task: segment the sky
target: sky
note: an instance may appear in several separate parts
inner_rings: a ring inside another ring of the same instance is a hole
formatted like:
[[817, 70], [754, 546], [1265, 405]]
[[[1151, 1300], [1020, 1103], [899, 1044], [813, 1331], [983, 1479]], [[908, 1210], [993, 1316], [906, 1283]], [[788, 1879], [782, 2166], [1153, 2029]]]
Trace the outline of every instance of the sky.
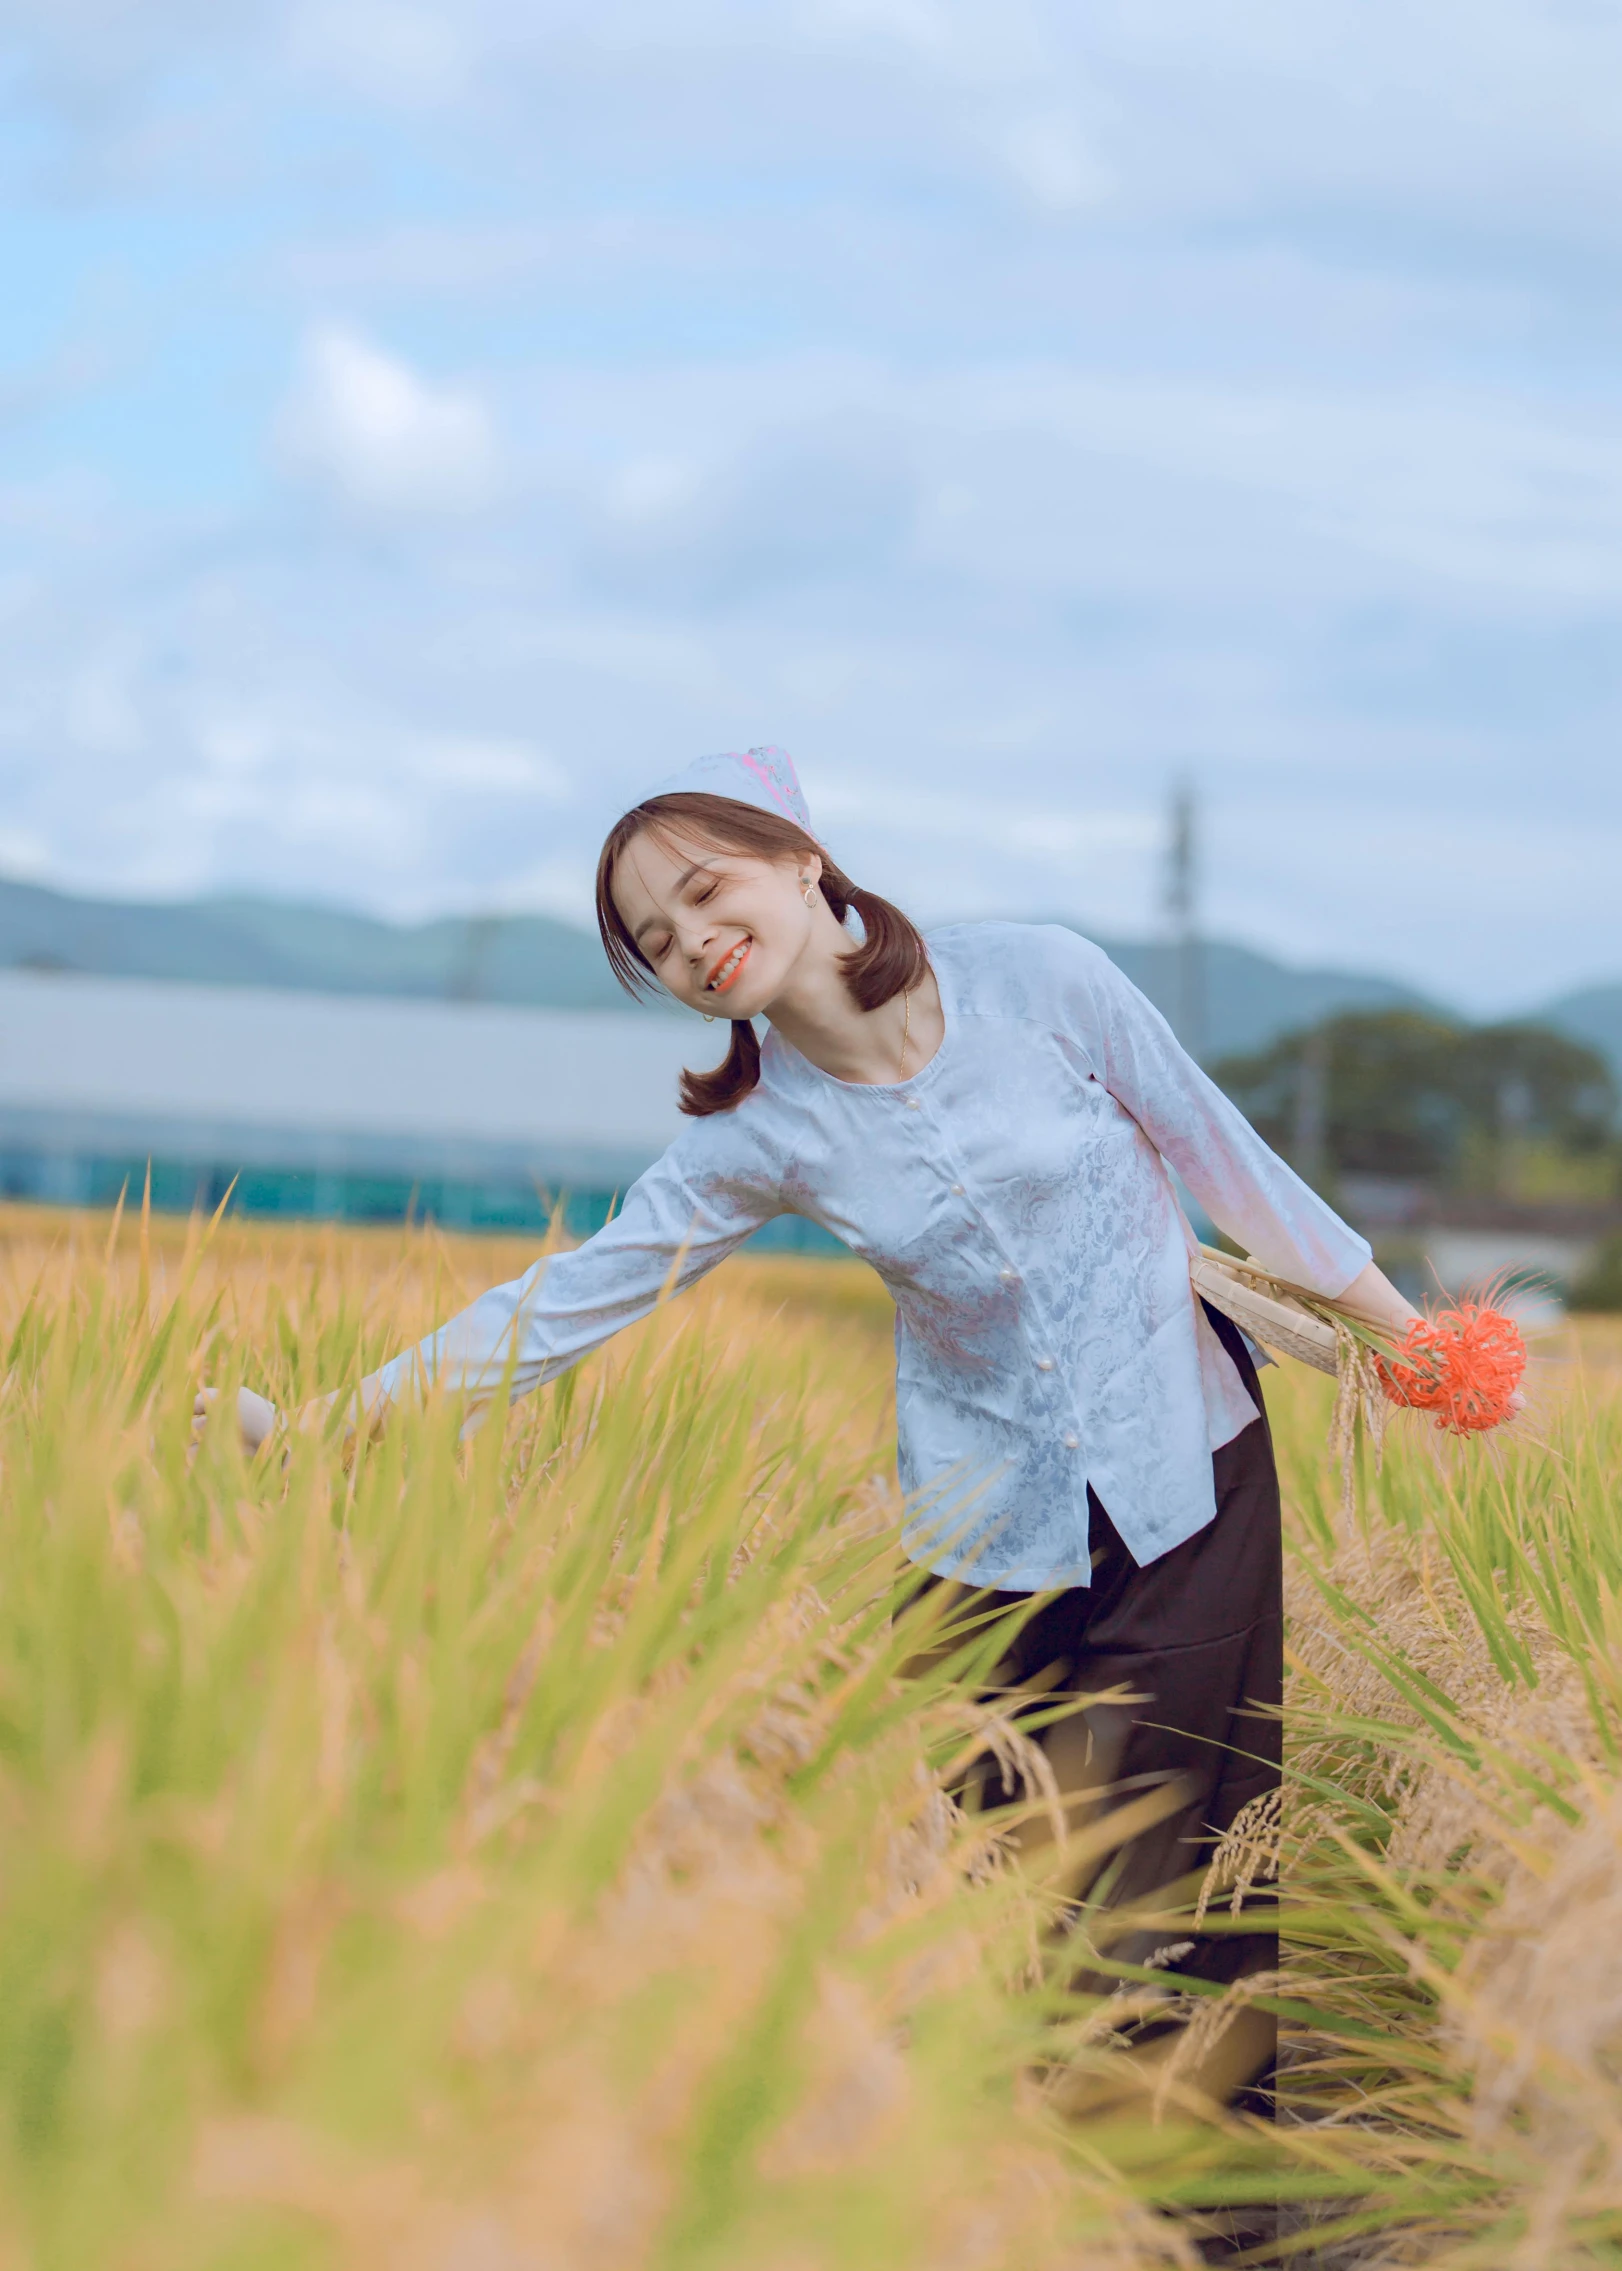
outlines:
[[100, 893], [162, 897], [249, 888], [415, 918], [456, 908], [536, 909], [584, 920], [602, 826], [640, 790], [702, 751], [773, 741], [796, 754], [818, 823], [847, 870], [925, 918], [1059, 915], [1113, 936], [1156, 930], [1169, 795], [1185, 780], [1199, 798], [1203, 925], [1285, 957], [1395, 973], [1474, 1013], [1506, 1013], [1622, 969], [1622, 0], [704, 0], [0, 0], [0, 872]]

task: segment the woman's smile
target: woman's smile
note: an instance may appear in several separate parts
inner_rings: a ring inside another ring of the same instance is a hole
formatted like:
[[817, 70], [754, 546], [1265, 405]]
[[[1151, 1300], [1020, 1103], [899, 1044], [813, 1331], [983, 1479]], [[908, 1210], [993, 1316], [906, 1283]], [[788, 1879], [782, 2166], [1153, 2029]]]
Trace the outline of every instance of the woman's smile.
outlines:
[[750, 953], [752, 941], [747, 935], [729, 949], [711, 971], [704, 989], [715, 994], [728, 991], [738, 977]]

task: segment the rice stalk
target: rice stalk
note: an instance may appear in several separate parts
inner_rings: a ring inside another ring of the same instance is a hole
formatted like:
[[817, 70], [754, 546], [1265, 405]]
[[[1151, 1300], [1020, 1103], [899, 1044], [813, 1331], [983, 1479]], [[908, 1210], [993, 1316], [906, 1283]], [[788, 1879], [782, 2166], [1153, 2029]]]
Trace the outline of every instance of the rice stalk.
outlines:
[[[1117, 1965], [1115, 1994], [1082, 1994], [1064, 1847], [1018, 1864], [1005, 1819], [963, 1816], [947, 1794], [968, 1757], [1021, 1739], [979, 1691], [997, 1642], [970, 1617], [933, 1629], [895, 1551], [887, 1302], [859, 1269], [744, 1262], [465, 1442], [448, 1399], [344, 1464], [313, 1439], [249, 1466], [223, 1436], [188, 1458], [190, 1392], [200, 1375], [294, 1401], [360, 1373], [526, 1255], [432, 1235], [161, 1225], [130, 1209], [122, 1222], [0, 1215], [0, 2264], [42, 2270], [367, 2266], [391, 2271], [1063, 2266], [1193, 2264], [1197, 2230], [1248, 2216], [1254, 2260], [1581, 2271], [1622, 2262], [1622, 1367], [1602, 1326], [1545, 1360], [1530, 1415], [1507, 1440], [1457, 1446], [1400, 1416], [1351, 1509], [1324, 1454], [1328, 1383], [1268, 1375], [1288, 1508], [1290, 1643], [1285, 1804], [1239, 1823], [1210, 1871], [1156, 1897], [1149, 1965]], [[1277, 2011], [1286, 2041], [1278, 2131], [1208, 2103], [1200, 2064], [1250, 2006]], [[1177, 1971], [1194, 1927], [1219, 1930], [1280, 1864], [1282, 1974], [1216, 1993]], [[1153, 2062], [1121, 2055], [1135, 2023], [1180, 2018]]]
[[798, 1274], [765, 1264], [653, 1320], [598, 1362], [463, 1440], [454, 1401], [431, 1404], [345, 1467], [315, 1438], [248, 1465], [223, 1430], [188, 1458], [189, 1402], [198, 1375], [295, 1401], [424, 1329], [493, 1259], [433, 1239], [123, 1225], [112, 1240], [14, 1215], [3, 1225], [7, 1387], [0, 1413], [0, 2261], [32, 2266], [548, 2266], [1135, 2266], [1192, 2261], [1186, 2236], [1147, 2205], [1176, 2140], [1154, 2141], [1135, 2168], [1079, 2148], [1033, 2082], [1049, 2036], [1043, 1952], [1052, 1903], [944, 1793], [952, 1761], [1000, 1731], [961, 1677], [899, 1678], [918, 1633], [905, 1615], [889, 1484], [885, 1314], [852, 1271], [834, 1333], [823, 1283], [797, 1315]]

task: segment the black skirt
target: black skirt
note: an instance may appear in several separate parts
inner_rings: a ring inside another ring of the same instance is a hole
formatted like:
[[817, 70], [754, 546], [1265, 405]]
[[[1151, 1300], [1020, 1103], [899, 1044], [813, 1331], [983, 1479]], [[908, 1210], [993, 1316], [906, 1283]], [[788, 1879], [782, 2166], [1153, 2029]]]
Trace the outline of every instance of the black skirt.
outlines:
[[[1244, 1807], [1279, 1785], [1281, 1771], [1282, 1573], [1280, 1498], [1270, 1436], [1250, 1351], [1228, 1318], [1206, 1311], [1263, 1416], [1213, 1455], [1216, 1514], [1208, 1526], [1146, 1566], [1135, 1563], [1097, 1496], [1089, 1489], [1093, 1583], [1050, 1599], [1014, 1634], [993, 1675], [995, 1689], [1029, 1691], [1032, 1716], [1046, 1715], [1063, 1696], [1124, 1689], [1142, 1701], [1094, 1703], [1033, 1732], [1055, 1770], [1072, 1826], [1163, 1785], [1175, 1790], [1176, 1808], [1102, 1865], [1111, 1909], [1195, 1878]], [[1251, 1897], [1244, 1913], [1260, 1929], [1206, 1935], [1156, 1925], [1106, 1938], [1106, 1955], [1133, 1964], [1193, 1937], [1168, 1966], [1215, 1982], [1277, 1967], [1269, 1895]], [[976, 1768], [979, 1804], [1013, 1803], [1037, 1794], [1009, 1783], [991, 1759]], [[1030, 1594], [991, 1594], [980, 1599], [1024, 1604]], [[1225, 1891], [1212, 1907], [1226, 1918], [1230, 1897]]]

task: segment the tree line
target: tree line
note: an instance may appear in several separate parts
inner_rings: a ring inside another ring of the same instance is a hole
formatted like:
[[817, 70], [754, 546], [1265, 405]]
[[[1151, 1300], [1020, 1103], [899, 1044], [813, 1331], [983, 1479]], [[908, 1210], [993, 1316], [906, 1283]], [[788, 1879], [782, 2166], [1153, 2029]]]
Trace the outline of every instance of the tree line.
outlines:
[[1622, 1185], [1617, 1086], [1607, 1061], [1593, 1049], [1536, 1022], [1472, 1026], [1418, 1010], [1347, 1011], [1281, 1038], [1262, 1052], [1224, 1057], [1210, 1070], [1267, 1140], [1308, 1180], [1329, 1194], [1346, 1177], [1375, 1178], [1449, 1192], [1489, 1193], [1509, 1199], [1611, 1199]]

